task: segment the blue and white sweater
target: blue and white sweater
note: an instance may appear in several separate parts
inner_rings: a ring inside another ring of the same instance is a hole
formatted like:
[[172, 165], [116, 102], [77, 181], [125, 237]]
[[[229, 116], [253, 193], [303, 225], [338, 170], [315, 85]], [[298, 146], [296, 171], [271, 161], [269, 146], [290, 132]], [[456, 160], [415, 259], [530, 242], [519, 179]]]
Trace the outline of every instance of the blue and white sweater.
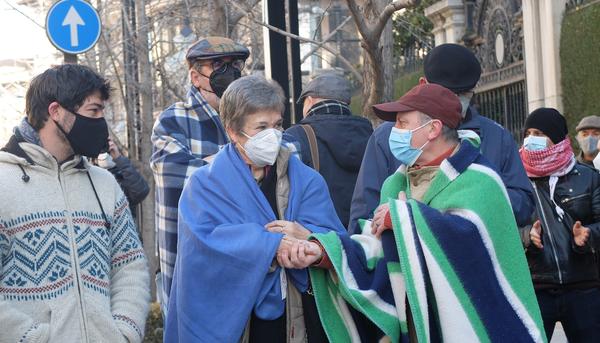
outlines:
[[[0, 152], [0, 249], [0, 342], [141, 342], [150, 299], [148, 266], [124, 194], [111, 174], [103, 169], [89, 165], [85, 160], [78, 156], [59, 165], [52, 155], [38, 145], [21, 141], [14, 135], [7, 147]], [[107, 225], [87, 174], [93, 181], [109, 225]]]

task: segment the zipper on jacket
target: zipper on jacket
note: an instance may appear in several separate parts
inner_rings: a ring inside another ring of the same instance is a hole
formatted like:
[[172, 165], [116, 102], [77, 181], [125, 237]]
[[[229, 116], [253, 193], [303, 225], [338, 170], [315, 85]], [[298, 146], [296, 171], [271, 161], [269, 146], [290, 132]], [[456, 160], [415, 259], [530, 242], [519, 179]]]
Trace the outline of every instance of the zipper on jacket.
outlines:
[[561, 202], [561, 204], [564, 204], [573, 200], [580, 199], [578, 198], [583, 198], [591, 195], [587, 193], [584, 194], [581, 194], [576, 196], [564, 198]]
[[537, 186], [534, 181], [532, 184], [535, 192], [538, 203], [540, 206], [540, 210], [542, 218], [545, 227], [549, 237], [551, 245], [553, 250], [552, 251], [557, 268], [559, 279], [560, 284], [563, 284], [562, 274], [557, 256], [556, 251], [556, 247], [546, 217], [541, 199], [539, 195]]
[[78, 296], [77, 299], [79, 306], [80, 313], [80, 317], [82, 320], [83, 329], [82, 336], [85, 337], [85, 341], [89, 342], [86, 322], [86, 318], [84, 309], [83, 298], [83, 294], [81, 288], [80, 275], [78, 253], [76, 242], [73, 222], [69, 204], [67, 198], [67, 197], [61, 178], [61, 171], [59, 165], [58, 170], [58, 180], [62, 191], [65, 204], [67, 208], [65, 211], [65, 216], [67, 220], [71, 249], [73, 252], [73, 258], [74, 264], [73, 269], [75, 272], [75, 278], [77, 289]]

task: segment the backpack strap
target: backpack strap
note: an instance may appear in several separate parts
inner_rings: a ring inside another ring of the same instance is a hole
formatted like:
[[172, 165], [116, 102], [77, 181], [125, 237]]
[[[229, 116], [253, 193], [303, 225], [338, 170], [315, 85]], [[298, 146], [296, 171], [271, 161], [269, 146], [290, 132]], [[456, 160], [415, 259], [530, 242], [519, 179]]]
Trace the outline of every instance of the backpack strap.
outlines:
[[300, 125], [304, 130], [309, 142], [311, 156], [313, 168], [314, 169], [318, 172], [320, 168], [319, 159], [319, 155], [317, 141], [315, 133], [313, 129], [310, 125], [306, 124], [301, 124], [303, 125]]

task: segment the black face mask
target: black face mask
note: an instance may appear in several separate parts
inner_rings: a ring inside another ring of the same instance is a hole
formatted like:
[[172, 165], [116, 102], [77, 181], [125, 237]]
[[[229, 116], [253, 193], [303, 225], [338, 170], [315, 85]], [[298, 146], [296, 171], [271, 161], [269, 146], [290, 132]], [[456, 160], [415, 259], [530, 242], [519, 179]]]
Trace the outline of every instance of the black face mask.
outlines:
[[68, 140], [74, 153], [80, 155], [93, 158], [97, 157], [100, 153], [108, 151], [108, 136], [109, 138], [108, 126], [104, 118], [90, 118], [77, 113], [73, 111], [69, 111], [76, 117], [72, 127], [69, 133], [66, 133], [57, 121], [56, 123], [58, 127]]
[[220, 68], [221, 69], [214, 70], [211, 74], [209, 78], [209, 82], [214, 94], [216, 94], [220, 99], [227, 88], [232, 82], [241, 77], [241, 71], [234, 67], [229, 63], [227, 63]]

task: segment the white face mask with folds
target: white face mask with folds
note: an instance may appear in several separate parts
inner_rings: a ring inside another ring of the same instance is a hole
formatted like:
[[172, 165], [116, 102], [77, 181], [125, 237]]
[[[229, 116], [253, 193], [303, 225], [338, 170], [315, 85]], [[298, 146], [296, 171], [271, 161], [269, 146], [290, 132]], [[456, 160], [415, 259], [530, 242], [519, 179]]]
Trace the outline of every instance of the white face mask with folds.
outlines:
[[242, 147], [250, 161], [255, 165], [259, 167], [263, 167], [267, 165], [273, 165], [277, 158], [280, 149], [282, 138], [282, 132], [274, 128], [270, 128], [259, 132], [251, 137], [242, 131], [240, 132], [249, 139]]
[[593, 160], [593, 164], [596, 169], [600, 170], [600, 154], [599, 152]]

